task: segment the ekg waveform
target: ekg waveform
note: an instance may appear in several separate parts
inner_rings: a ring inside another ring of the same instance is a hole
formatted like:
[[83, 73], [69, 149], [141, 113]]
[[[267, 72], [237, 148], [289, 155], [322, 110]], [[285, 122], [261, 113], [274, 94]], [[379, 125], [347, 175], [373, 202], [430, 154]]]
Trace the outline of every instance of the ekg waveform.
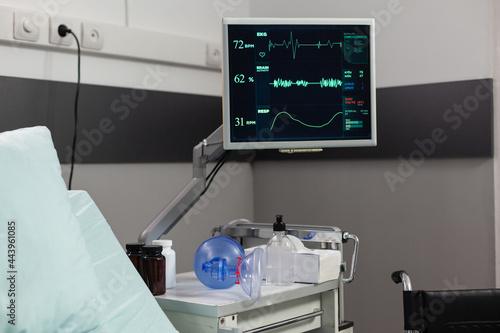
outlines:
[[268, 84], [276, 88], [288, 88], [293, 86], [302, 87], [306, 87], [310, 85], [318, 85], [322, 88], [336, 88], [342, 86], [342, 81], [338, 79], [331, 78], [327, 79], [323, 78], [317, 82], [311, 82], [304, 80], [296, 80], [296, 81], [277, 78]]
[[316, 43], [300, 43], [298, 39], [294, 40], [293, 36], [293, 32], [290, 32], [290, 40], [288, 41], [284, 40], [280, 43], [274, 43], [269, 39], [268, 47], [269, 51], [277, 47], [284, 47], [288, 49], [291, 48], [293, 57], [294, 60], [296, 56], [297, 49], [301, 47], [315, 47], [319, 49], [322, 47], [328, 47], [332, 48], [336, 45], [342, 46], [342, 42], [332, 42], [329, 40], [322, 44], [320, 40]]
[[285, 114], [289, 116], [291, 120], [292, 120], [301, 124], [307, 127], [314, 128], [322, 128], [330, 124], [334, 119], [337, 115], [342, 114], [342, 112], [338, 112], [327, 122], [323, 124], [319, 125], [315, 125], [307, 124], [300, 120], [295, 118], [287, 112], [285, 111], [284, 111], [277, 113], [274, 119], [270, 128], [270, 130], [271, 132], [277, 119], [281, 114]]

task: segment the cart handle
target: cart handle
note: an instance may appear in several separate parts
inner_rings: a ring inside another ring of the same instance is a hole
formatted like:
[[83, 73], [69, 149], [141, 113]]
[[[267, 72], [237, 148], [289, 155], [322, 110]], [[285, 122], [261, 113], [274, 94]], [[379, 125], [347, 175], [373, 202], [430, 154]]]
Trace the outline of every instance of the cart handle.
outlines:
[[345, 278], [341, 281], [344, 283], [350, 283], [353, 281], [355, 274], [357, 263], [358, 254], [359, 246], [359, 240], [357, 236], [349, 233], [345, 231], [342, 235], [342, 238], [344, 243], [348, 241], [349, 239], [354, 241], [354, 246], [352, 258], [351, 263], [350, 276], [347, 278]]

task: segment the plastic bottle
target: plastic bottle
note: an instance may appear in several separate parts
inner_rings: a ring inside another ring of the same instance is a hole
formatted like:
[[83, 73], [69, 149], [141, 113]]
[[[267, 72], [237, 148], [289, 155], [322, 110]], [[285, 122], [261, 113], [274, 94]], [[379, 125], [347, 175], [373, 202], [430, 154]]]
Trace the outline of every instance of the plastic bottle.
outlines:
[[293, 268], [293, 258], [294, 246], [290, 239], [285, 234], [286, 226], [282, 219], [283, 215], [276, 215], [276, 221], [273, 226], [274, 236], [268, 241], [266, 249], [266, 283], [272, 285], [289, 285], [293, 284], [294, 269]]
[[152, 245], [143, 247], [142, 266], [142, 276], [146, 284], [154, 296], [161, 295], [166, 292], [165, 283], [165, 258], [161, 253], [163, 249], [162, 246], [156, 245]]
[[165, 258], [165, 283], [166, 289], [174, 288], [176, 284], [176, 256], [175, 252], [172, 248], [172, 240], [165, 240], [161, 239], [159, 240], [153, 240], [152, 243], [154, 245], [160, 245], [163, 247], [162, 254]]
[[126, 246], [127, 255], [130, 259], [132, 263], [140, 274], [141, 274], [141, 258], [143, 254], [142, 249], [145, 244], [143, 243], [127, 243]]

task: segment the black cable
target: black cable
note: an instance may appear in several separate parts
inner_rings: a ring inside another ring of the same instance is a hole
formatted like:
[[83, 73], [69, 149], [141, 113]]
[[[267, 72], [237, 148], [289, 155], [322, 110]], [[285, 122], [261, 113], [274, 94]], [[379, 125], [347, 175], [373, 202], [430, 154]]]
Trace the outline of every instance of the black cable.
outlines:
[[208, 182], [203, 191], [201, 192], [200, 197], [204, 195], [210, 186], [215, 177], [221, 168], [225, 163], [228, 159], [231, 152], [232, 151], [226, 151], [221, 157], [218, 161], [214, 168], [212, 170], [207, 177], [206, 180]]
[[209, 174], [206, 179], [208, 181], [212, 181], [221, 168], [225, 163], [229, 157], [231, 151], [225, 151], [223, 155], [222, 155], [213, 169]]
[[211, 173], [212, 177], [211, 178], [207, 177], [206, 181], [208, 182], [203, 191], [201, 192], [200, 197], [204, 195], [208, 189], [215, 178], [216, 175], [227, 160], [229, 155], [229, 152], [226, 152], [221, 158], [217, 164], [214, 168]]
[[65, 37], [69, 33], [73, 36], [77, 44], [78, 60], [77, 70], [78, 74], [76, 90], [74, 108], [74, 129], [72, 146], [71, 161], [71, 167], [68, 185], [68, 190], [71, 190], [73, 174], [74, 169], [75, 155], [77, 134], [78, 112], [78, 103], [80, 86], [81, 68], [81, 54], [80, 45], [79, 41], [77, 37], [69, 28], [64, 25], [59, 25], [58, 29], [58, 33], [61, 37]]
[[206, 178], [206, 180], [210, 179], [213, 175], [219, 165], [225, 157], [225, 156], [229, 154], [229, 151], [225, 151], [221, 156], [214, 167]]

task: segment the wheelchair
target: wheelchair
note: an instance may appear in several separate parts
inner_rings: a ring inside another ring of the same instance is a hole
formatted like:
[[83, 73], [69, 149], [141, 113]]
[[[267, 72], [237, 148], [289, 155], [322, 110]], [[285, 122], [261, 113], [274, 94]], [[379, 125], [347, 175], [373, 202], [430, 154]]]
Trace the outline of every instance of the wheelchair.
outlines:
[[430, 291], [418, 290], [412, 290], [411, 280], [407, 273], [403, 270], [393, 272], [391, 277], [394, 282], [403, 284], [404, 330], [408, 333], [500, 333], [500, 289], [453, 290]]

